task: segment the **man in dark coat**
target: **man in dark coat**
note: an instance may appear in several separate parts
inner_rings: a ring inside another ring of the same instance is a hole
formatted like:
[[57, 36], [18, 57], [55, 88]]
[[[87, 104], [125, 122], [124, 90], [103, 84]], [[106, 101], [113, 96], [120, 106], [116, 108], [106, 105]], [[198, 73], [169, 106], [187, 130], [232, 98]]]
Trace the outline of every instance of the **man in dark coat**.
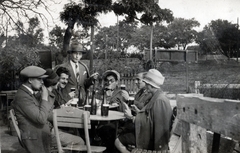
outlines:
[[[23, 83], [18, 90], [12, 103], [12, 106], [15, 112], [18, 123], [19, 128], [21, 132], [21, 136], [24, 147], [28, 152], [33, 153], [49, 153], [50, 151], [51, 139], [51, 135], [49, 125], [47, 119], [52, 110], [53, 106], [53, 102], [48, 101], [49, 94], [48, 96], [48, 91], [44, 85], [42, 79], [48, 76], [44, 75], [46, 71], [40, 67], [34, 66], [28, 66], [21, 71], [20, 74], [21, 79], [23, 79]], [[41, 99], [40, 101], [35, 98], [34, 94], [37, 90], [41, 92]]]
[[81, 56], [86, 53], [85, 49], [84, 49], [83, 45], [76, 41], [73, 41], [70, 45], [68, 52], [69, 54], [70, 60], [56, 67], [55, 69], [56, 71], [58, 67], [66, 67], [70, 72], [70, 76], [68, 82], [66, 86], [63, 90], [63, 93], [69, 93], [71, 92], [71, 88], [75, 88], [76, 89], [76, 93], [80, 93], [81, 94], [76, 96], [80, 96], [80, 100], [78, 103], [79, 106], [83, 106], [85, 101], [86, 93], [86, 89], [87, 89], [92, 85], [94, 84], [94, 80], [97, 78], [98, 74], [99, 73], [94, 73], [94, 74], [90, 76], [89, 70], [86, 65], [82, 62], [79, 60], [83, 57]]

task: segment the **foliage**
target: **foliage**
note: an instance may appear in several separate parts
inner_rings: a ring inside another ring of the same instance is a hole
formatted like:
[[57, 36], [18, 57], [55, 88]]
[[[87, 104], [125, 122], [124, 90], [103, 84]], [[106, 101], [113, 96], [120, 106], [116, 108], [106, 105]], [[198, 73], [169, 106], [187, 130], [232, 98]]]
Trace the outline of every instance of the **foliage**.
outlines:
[[171, 39], [172, 43], [173, 41], [177, 46], [179, 50], [181, 45], [185, 51], [187, 44], [191, 43], [196, 39], [197, 35], [197, 31], [192, 28], [199, 26], [200, 26], [200, 23], [193, 18], [192, 19], [176, 18], [175, 18], [172, 23], [171, 22], [168, 26], [168, 30], [170, 34]]
[[64, 57], [65, 56], [67, 55], [66, 52], [68, 48], [73, 32], [74, 26], [76, 23], [78, 26], [82, 25], [85, 29], [90, 27], [93, 26], [97, 25], [98, 21], [97, 18], [96, 18], [99, 13], [108, 13], [106, 12], [110, 11], [112, 2], [111, 0], [105, 0], [101, 1], [95, 0], [83, 0], [85, 1], [81, 2], [78, 4], [74, 2], [69, 3], [65, 5], [64, 10], [64, 11], [60, 13], [60, 18], [67, 26], [67, 28], [64, 35], [64, 41], [62, 53]]
[[15, 79], [16, 81], [15, 75], [19, 73], [21, 71], [20, 70], [29, 65], [38, 65], [40, 61], [38, 54], [36, 49], [25, 46], [27, 45], [9, 44], [9, 47], [2, 48], [0, 52], [0, 71], [1, 69], [0, 78], [1, 78], [0, 83], [3, 85], [8, 85], [13, 86], [11, 85], [15, 84]]
[[49, 39], [50, 41], [50, 45], [53, 46], [54, 46], [59, 49], [62, 48], [63, 44], [63, 38], [65, 30], [66, 29], [59, 27], [61, 26], [55, 25], [55, 27], [50, 31], [49, 35], [50, 35]]
[[[125, 19], [126, 19], [127, 22], [132, 22], [136, 20], [137, 20], [146, 25], [153, 25], [153, 23], [164, 21], [165, 21], [169, 22], [173, 20], [172, 12], [168, 9], [161, 9], [157, 3], [153, 0], [121, 0], [123, 1], [118, 1], [114, 3], [112, 7], [115, 14], [120, 15], [126, 15]], [[141, 14], [141, 15], [139, 18], [138, 15]]]
[[136, 29], [135, 32], [132, 33], [132, 35], [131, 44], [138, 48], [141, 51], [145, 50], [144, 49], [144, 48], [148, 48], [150, 43], [150, 35], [149, 31], [151, 30], [151, 27], [145, 25], [141, 26], [142, 27]]
[[177, 44], [176, 43], [173, 38], [172, 40], [171, 32], [168, 27], [164, 26], [160, 24], [156, 24], [154, 27], [153, 38], [153, 47], [162, 47], [168, 49], [173, 47]]
[[[106, 27], [101, 28], [95, 36], [95, 42], [97, 51], [98, 50], [105, 50], [109, 49], [114, 50], [123, 51], [133, 44], [131, 42], [130, 40], [132, 39], [132, 35], [134, 34], [137, 27], [137, 22], [129, 23], [127, 23], [123, 21], [121, 21], [120, 23], [119, 21], [119, 26], [117, 25]], [[117, 43], [117, 39], [118, 37], [120, 46], [118, 48]], [[117, 36], [117, 30], [119, 27], [119, 36]]]
[[212, 20], [208, 25], [204, 27], [203, 31], [199, 33], [199, 37], [197, 41], [202, 49], [209, 53], [210, 52], [211, 53], [215, 52], [220, 53], [230, 58], [235, 56], [236, 57], [237, 52], [239, 49], [240, 31], [238, 30], [238, 26], [235, 24], [230, 23], [229, 21], [225, 20], [217, 19], [219, 20]]
[[[30, 47], [35, 47], [41, 44], [42, 44], [43, 40], [43, 30], [44, 29], [40, 28], [40, 22], [38, 18], [36, 17], [33, 18], [30, 18], [28, 22], [28, 28], [24, 27], [23, 23], [20, 21], [18, 21], [18, 26], [16, 26], [15, 30], [17, 31], [17, 35], [12, 37], [16, 40], [15, 41], [23, 45], [26, 45]], [[23, 32], [22, 29], [26, 29], [26, 32]], [[25, 25], [26, 27], [26, 24]]]

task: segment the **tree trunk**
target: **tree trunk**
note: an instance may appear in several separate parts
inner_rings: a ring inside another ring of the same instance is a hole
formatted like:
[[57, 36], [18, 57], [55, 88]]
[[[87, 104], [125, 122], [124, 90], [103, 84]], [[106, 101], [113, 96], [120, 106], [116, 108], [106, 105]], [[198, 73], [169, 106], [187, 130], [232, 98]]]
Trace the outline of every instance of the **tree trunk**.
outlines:
[[91, 28], [91, 43], [90, 58], [90, 66], [89, 71], [90, 69], [90, 74], [94, 73], [93, 72], [93, 60], [94, 46], [94, 25], [92, 25]]
[[70, 41], [73, 34], [74, 24], [75, 26], [75, 21], [69, 21], [68, 26], [66, 30], [64, 35], [63, 46], [62, 52], [61, 52], [63, 57], [66, 58], [63, 60], [66, 60], [68, 54], [67, 53], [67, 52], [69, 48]]
[[150, 38], [150, 49], [149, 60], [152, 60], [152, 47], [153, 33], [153, 25], [151, 25]]

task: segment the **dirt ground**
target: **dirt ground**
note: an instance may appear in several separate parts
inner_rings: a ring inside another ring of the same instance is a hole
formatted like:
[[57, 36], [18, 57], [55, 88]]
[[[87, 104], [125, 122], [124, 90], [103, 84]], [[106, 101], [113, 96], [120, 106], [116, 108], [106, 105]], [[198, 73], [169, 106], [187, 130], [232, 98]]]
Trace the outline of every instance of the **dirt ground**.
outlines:
[[193, 92], [194, 90], [194, 82], [199, 80], [201, 84], [207, 83], [214, 84], [240, 84], [240, 63], [237, 62], [233, 60], [213, 60], [211, 61], [201, 61], [189, 63], [188, 64], [184, 63], [171, 63], [167, 62], [159, 63], [157, 69], [160, 70], [165, 77], [165, 82], [163, 86], [163, 90], [170, 93], [177, 94], [182, 93]]

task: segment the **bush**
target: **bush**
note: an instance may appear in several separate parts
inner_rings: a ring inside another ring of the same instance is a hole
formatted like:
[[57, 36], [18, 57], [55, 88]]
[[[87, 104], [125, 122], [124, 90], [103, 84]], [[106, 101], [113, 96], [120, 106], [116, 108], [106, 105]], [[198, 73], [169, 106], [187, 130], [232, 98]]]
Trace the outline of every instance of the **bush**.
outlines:
[[0, 50], [0, 76], [1, 80], [0, 81], [0, 86], [1, 84], [0, 90], [13, 90], [17, 88], [19, 84], [18, 75], [20, 71], [21, 70], [25, 67], [31, 65], [38, 65], [40, 61], [39, 57], [38, 52], [35, 48], [30, 48], [25, 46], [19, 45], [9, 45], [9, 47], [6, 47]]

